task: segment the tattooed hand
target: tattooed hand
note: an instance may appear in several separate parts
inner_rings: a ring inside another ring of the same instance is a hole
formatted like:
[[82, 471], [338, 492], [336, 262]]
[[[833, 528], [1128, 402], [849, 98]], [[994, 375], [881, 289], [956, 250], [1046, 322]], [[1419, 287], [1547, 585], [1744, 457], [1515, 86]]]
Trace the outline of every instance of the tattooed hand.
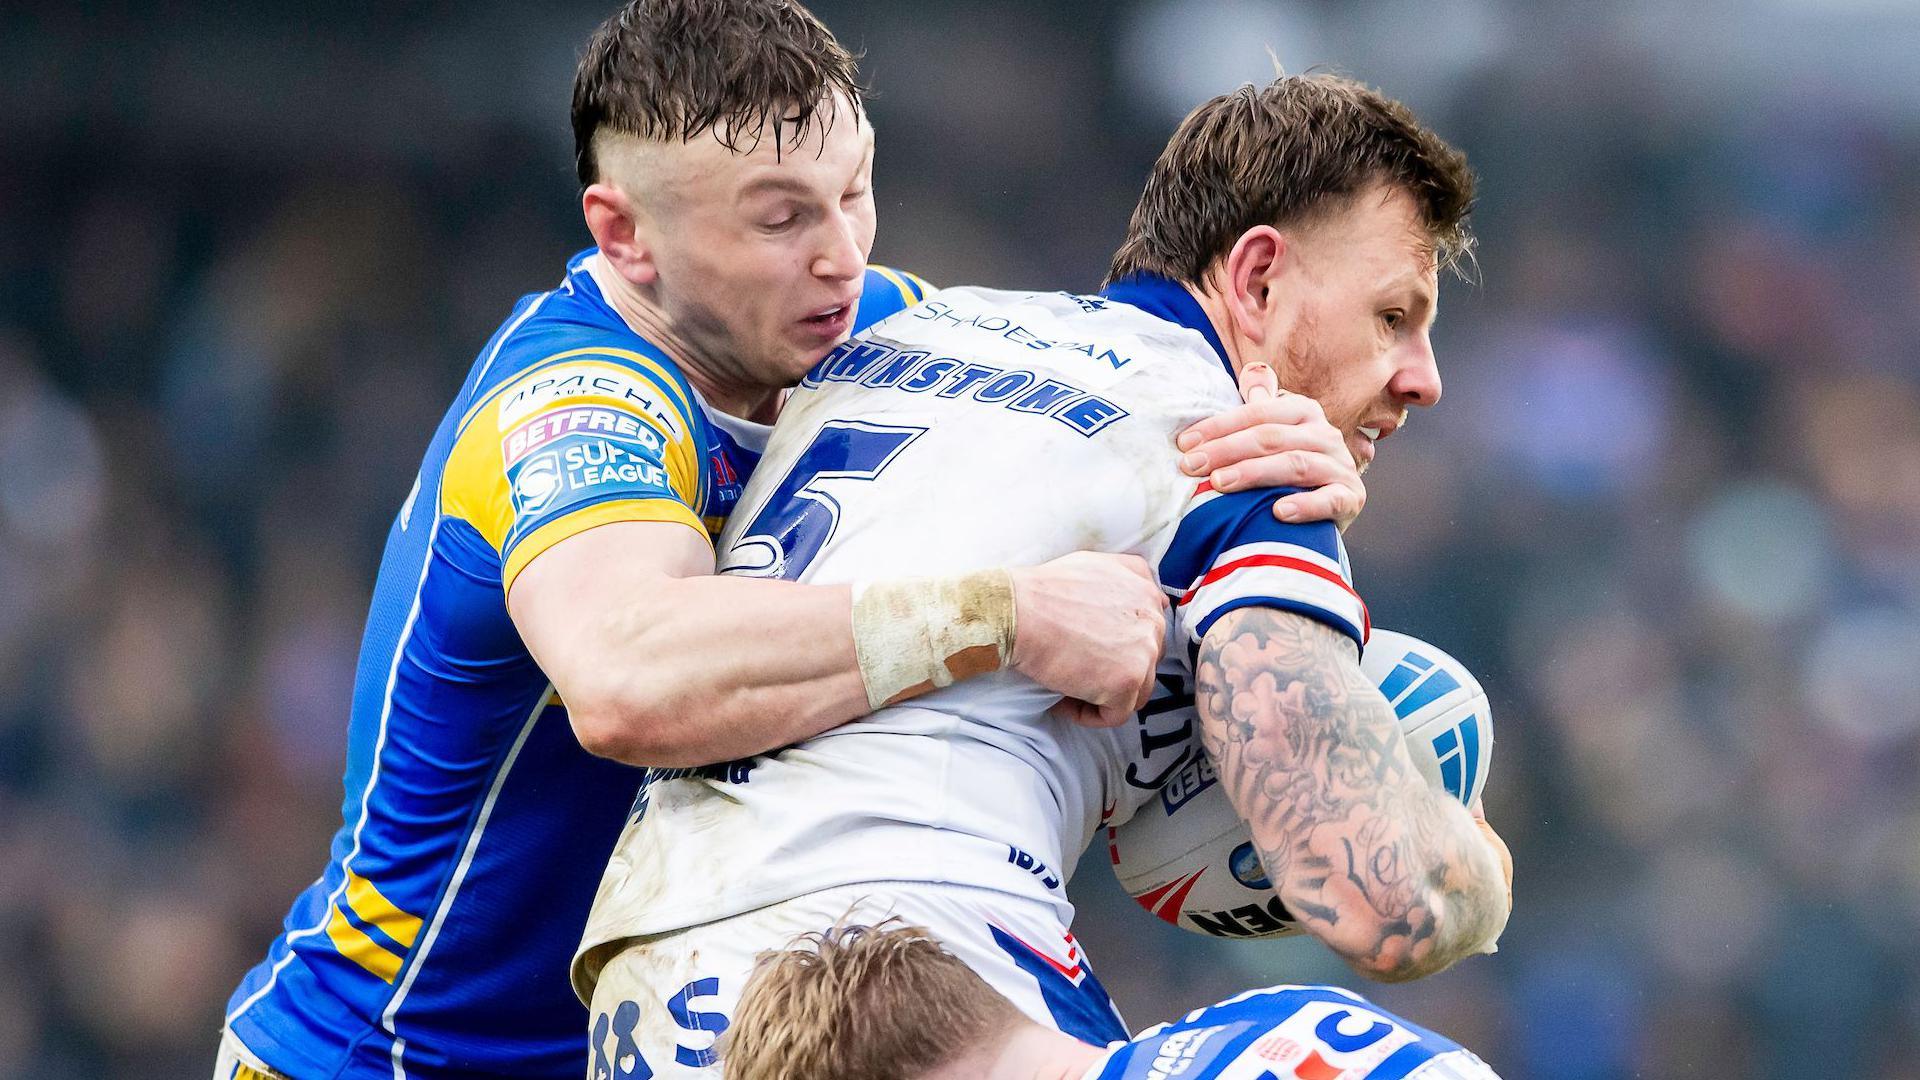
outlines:
[[1301, 923], [1365, 976], [1399, 982], [1442, 970], [1464, 956], [1491, 950], [1507, 919], [1510, 902], [1498, 857], [1466, 808], [1429, 785], [1411, 763], [1395, 714], [1359, 668], [1352, 641], [1308, 617], [1273, 609], [1245, 608], [1226, 613], [1205, 635], [1196, 662], [1196, 700], [1206, 747], [1234, 804], [1248, 824], [1277, 895]]

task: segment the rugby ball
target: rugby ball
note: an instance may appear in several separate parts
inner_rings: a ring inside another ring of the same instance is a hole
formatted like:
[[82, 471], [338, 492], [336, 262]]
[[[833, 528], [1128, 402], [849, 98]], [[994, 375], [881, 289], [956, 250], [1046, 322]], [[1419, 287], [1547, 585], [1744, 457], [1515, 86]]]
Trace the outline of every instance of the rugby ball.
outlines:
[[[1182, 929], [1222, 938], [1267, 938], [1301, 933], [1300, 928], [1275, 894], [1245, 824], [1229, 800], [1205, 754], [1197, 754], [1124, 823], [1108, 829], [1110, 859], [1120, 884], [1148, 911]], [[1412, 636], [1375, 628], [1360, 666], [1395, 709], [1414, 764], [1430, 783], [1470, 806], [1483, 790], [1490, 761], [1492, 734], [1487, 696], [1475, 677], [1450, 655]]]

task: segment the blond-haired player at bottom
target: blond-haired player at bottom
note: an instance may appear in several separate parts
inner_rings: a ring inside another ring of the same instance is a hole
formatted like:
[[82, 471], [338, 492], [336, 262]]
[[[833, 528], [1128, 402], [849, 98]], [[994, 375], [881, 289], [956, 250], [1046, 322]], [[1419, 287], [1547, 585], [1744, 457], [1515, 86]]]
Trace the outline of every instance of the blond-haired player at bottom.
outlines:
[[1117, 1080], [1169, 1076], [1203, 1080], [1500, 1080], [1481, 1059], [1452, 1041], [1385, 1012], [1349, 991], [1329, 986], [1278, 986], [1249, 991], [1104, 1048], [1034, 1022], [925, 930], [896, 919], [870, 926], [847, 923], [799, 938], [790, 948], [761, 954], [724, 1041], [728, 1080]]

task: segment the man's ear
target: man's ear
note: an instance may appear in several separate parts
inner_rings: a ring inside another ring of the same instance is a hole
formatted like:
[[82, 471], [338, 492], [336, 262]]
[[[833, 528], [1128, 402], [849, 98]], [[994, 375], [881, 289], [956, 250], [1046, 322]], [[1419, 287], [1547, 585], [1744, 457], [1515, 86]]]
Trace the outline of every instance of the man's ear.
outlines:
[[638, 227], [638, 211], [629, 195], [615, 186], [604, 183], [596, 183], [587, 187], [582, 196], [583, 214], [590, 232], [603, 257], [627, 281], [640, 286], [652, 284], [658, 275], [650, 247]]
[[1274, 284], [1283, 271], [1290, 252], [1286, 237], [1273, 227], [1262, 225], [1248, 230], [1239, 237], [1222, 266], [1222, 295], [1226, 311], [1238, 335], [1253, 344], [1261, 344], [1268, 332], [1272, 305], [1276, 300]]

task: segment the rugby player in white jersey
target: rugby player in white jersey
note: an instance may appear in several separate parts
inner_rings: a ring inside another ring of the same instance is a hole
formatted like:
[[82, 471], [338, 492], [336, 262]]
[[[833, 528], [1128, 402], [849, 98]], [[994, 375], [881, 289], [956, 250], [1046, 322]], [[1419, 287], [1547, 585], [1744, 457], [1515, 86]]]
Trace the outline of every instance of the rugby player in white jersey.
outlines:
[[762, 954], [743, 993], [725, 1041], [728, 1080], [1147, 1080], [1158, 1077], [1206, 1080], [1500, 1080], [1486, 1064], [1451, 1040], [1383, 1011], [1348, 990], [1327, 986], [1279, 986], [1252, 990], [1111, 1045], [1092, 1044], [1035, 1023], [920, 927], [895, 923], [876, 926], [844, 925], [806, 936], [790, 948]]
[[[581, 1014], [565, 975], [598, 878], [640, 780], [630, 765], [700, 765], [782, 746], [869, 711], [875, 702], [1003, 664], [1080, 701], [1079, 716], [1126, 716], [1142, 695], [1161, 647], [1160, 600], [1137, 561], [1092, 554], [940, 583], [910, 616], [868, 611], [865, 626], [927, 632], [918, 667], [897, 652], [883, 669], [861, 665], [849, 587], [716, 577], [711, 536], [731, 512], [784, 390], [859, 325], [921, 299], [913, 277], [865, 265], [874, 234], [873, 144], [852, 59], [802, 6], [782, 0], [634, 0], [606, 21], [583, 52], [572, 110], [583, 214], [596, 246], [573, 257], [550, 290], [524, 297], [481, 351], [429, 444], [414, 491], [397, 512], [376, 583], [352, 699], [342, 820], [314, 884], [292, 902], [281, 933], [231, 996], [216, 1074], [316, 1077], [580, 1076], [587, 1056]], [[1226, 419], [1275, 445], [1322, 452], [1243, 464], [1246, 482], [1270, 482], [1303, 463], [1330, 485], [1301, 499], [1309, 516], [1356, 513], [1362, 490], [1337, 434], [1302, 410], [1251, 412], [1233, 401]], [[942, 648], [952, 628], [991, 633], [999, 649], [951, 667]], [[1213, 468], [1245, 454], [1215, 440]]]
[[[831, 924], [849, 909], [923, 924], [1032, 1019], [1096, 1044], [1125, 1034], [1071, 939], [1063, 876], [1101, 823], [1122, 821], [1197, 749], [1196, 728], [1253, 835], [1279, 899], [1305, 928], [1368, 976], [1413, 979], [1493, 946], [1509, 911], [1502, 847], [1489, 829], [1415, 772], [1391, 709], [1357, 666], [1368, 623], [1334, 526], [1276, 521], [1272, 493], [1221, 492], [1180, 475], [1173, 435], [1236, 399], [1236, 376], [1270, 365], [1285, 386], [1316, 396], [1360, 460], [1442, 389], [1429, 339], [1441, 265], [1465, 252], [1472, 180], [1462, 157], [1397, 104], [1345, 79], [1288, 77], [1203, 104], [1181, 127], [1156, 166], [1101, 296], [947, 288], [835, 351], [802, 380], [719, 547], [723, 570], [854, 586], [854, 610], [915, 611], [914, 590], [888, 579], [955, 573], [1086, 549], [1143, 554], [1176, 606], [1160, 698], [1129, 726], [1101, 731], [1060, 722], [1047, 711], [1058, 696], [1007, 670], [906, 702], [789, 748], [715, 769], [654, 774], [608, 866], [573, 970], [577, 990], [592, 1003], [595, 1076], [641, 1064], [652, 1075], [702, 1075], [757, 951]], [[920, 651], [925, 633], [856, 635], [855, 647], [876, 665]]]

